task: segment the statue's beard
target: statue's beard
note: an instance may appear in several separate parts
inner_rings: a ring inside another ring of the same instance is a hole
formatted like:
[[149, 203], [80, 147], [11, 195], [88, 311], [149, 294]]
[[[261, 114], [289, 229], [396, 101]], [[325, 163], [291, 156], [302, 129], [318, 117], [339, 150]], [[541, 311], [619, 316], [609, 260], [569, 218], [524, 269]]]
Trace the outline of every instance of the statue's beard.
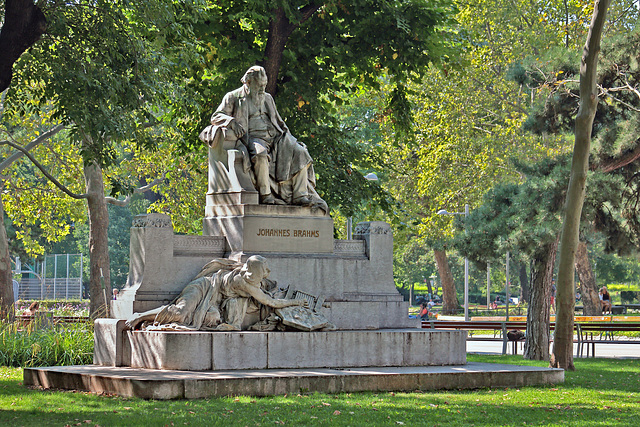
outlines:
[[250, 92], [249, 95], [250, 99], [254, 102], [256, 106], [262, 106], [264, 103], [265, 99], [265, 95], [263, 92], [262, 94], [254, 93]]

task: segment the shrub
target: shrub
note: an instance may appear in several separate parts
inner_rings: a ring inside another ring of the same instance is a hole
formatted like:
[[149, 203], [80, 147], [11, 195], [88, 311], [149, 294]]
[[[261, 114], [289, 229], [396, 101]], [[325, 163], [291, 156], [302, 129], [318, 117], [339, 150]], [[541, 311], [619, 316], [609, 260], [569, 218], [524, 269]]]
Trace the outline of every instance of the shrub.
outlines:
[[93, 327], [92, 323], [80, 324], [58, 325], [40, 328], [36, 326], [20, 327], [19, 322], [0, 322], [0, 366], [29, 367], [86, 364], [92, 363], [93, 347]]

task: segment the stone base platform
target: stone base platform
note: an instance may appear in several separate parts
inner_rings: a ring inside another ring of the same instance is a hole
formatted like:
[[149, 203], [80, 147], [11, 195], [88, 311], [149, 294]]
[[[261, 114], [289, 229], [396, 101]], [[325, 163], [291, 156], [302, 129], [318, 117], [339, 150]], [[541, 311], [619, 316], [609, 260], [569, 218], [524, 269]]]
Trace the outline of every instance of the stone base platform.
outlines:
[[263, 396], [317, 392], [330, 393], [372, 391], [404, 391], [450, 389], [470, 389], [500, 387], [520, 387], [564, 382], [564, 370], [559, 369], [497, 364], [470, 363], [460, 366], [398, 367], [378, 367], [343, 369], [285, 369], [210, 371], [169, 371], [146, 369], [109, 367], [92, 365], [84, 366], [24, 368], [24, 386], [86, 391], [149, 399], [191, 399], [237, 395]]
[[105, 366], [187, 371], [259, 369], [349, 368], [368, 367], [447, 365], [464, 365], [466, 361], [466, 331], [411, 329], [389, 329], [372, 331], [288, 332], [268, 332], [138, 331], [124, 330], [124, 321], [115, 319], [97, 319], [94, 326], [94, 364]]

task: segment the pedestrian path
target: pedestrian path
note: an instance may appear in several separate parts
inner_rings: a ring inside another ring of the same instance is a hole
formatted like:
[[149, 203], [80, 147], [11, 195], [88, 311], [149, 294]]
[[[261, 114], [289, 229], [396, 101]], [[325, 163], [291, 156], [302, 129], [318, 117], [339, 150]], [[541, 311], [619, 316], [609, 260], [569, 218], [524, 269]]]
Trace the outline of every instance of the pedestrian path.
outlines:
[[[624, 344], [620, 343], [615, 345], [604, 345], [596, 346], [596, 356], [604, 358], [640, 358], [640, 346], [636, 344]], [[467, 353], [488, 354], [502, 354], [502, 341], [467, 341]], [[523, 352], [524, 341], [518, 344], [518, 354], [522, 356]], [[508, 349], [509, 355], [511, 352], [511, 343], [509, 343]], [[574, 356], [575, 358], [577, 344], [574, 344]]]

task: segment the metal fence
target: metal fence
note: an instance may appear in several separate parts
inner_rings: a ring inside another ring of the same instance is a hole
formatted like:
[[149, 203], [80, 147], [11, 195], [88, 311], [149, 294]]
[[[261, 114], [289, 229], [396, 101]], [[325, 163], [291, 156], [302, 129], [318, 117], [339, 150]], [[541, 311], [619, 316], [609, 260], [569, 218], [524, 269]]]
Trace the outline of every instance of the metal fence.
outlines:
[[83, 259], [82, 254], [55, 254], [45, 256], [43, 261], [38, 263], [32, 269], [26, 266], [21, 270], [22, 276], [18, 288], [18, 292], [16, 299], [30, 300], [37, 299], [80, 299], [82, 296], [82, 281]]

